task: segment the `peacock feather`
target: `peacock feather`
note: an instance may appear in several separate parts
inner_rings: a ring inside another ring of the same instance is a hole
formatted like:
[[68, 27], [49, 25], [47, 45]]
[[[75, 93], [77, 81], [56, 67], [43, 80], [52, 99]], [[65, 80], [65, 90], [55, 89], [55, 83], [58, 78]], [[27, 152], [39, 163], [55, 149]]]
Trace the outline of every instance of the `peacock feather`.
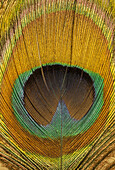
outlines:
[[0, 158], [3, 164], [10, 169], [28, 169], [32, 170], [37, 169], [67, 170], [71, 169], [86, 170], [90, 170], [103, 168], [103, 170], [115, 169], [114, 134], [114, 107], [114, 67], [113, 44], [113, 37], [115, 10], [114, 0], [38, 0], [5, 0], [0, 2], [0, 28], [1, 32], [0, 37], [0, 52], [1, 60], [0, 79], [1, 93], [0, 97], [1, 107], [1, 128], [1, 141]]

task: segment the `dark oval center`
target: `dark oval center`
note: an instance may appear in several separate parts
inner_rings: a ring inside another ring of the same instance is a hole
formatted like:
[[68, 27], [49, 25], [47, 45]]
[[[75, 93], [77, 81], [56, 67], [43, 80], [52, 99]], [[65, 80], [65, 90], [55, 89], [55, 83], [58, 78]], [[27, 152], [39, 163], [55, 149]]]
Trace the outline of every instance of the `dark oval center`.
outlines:
[[35, 70], [31, 76], [30, 76], [25, 85], [24, 90], [24, 104], [26, 109], [32, 118], [39, 124], [46, 125], [51, 122], [52, 119], [55, 113], [57, 107], [60, 100], [63, 100], [66, 105], [69, 112], [72, 118], [79, 120], [87, 114], [93, 103], [94, 99], [94, 94], [95, 92], [92, 79], [91, 78], [88, 74], [81, 69], [75, 67], [71, 67], [59, 65], [48, 65], [42, 67], [43, 71], [41, 71], [41, 68]]

